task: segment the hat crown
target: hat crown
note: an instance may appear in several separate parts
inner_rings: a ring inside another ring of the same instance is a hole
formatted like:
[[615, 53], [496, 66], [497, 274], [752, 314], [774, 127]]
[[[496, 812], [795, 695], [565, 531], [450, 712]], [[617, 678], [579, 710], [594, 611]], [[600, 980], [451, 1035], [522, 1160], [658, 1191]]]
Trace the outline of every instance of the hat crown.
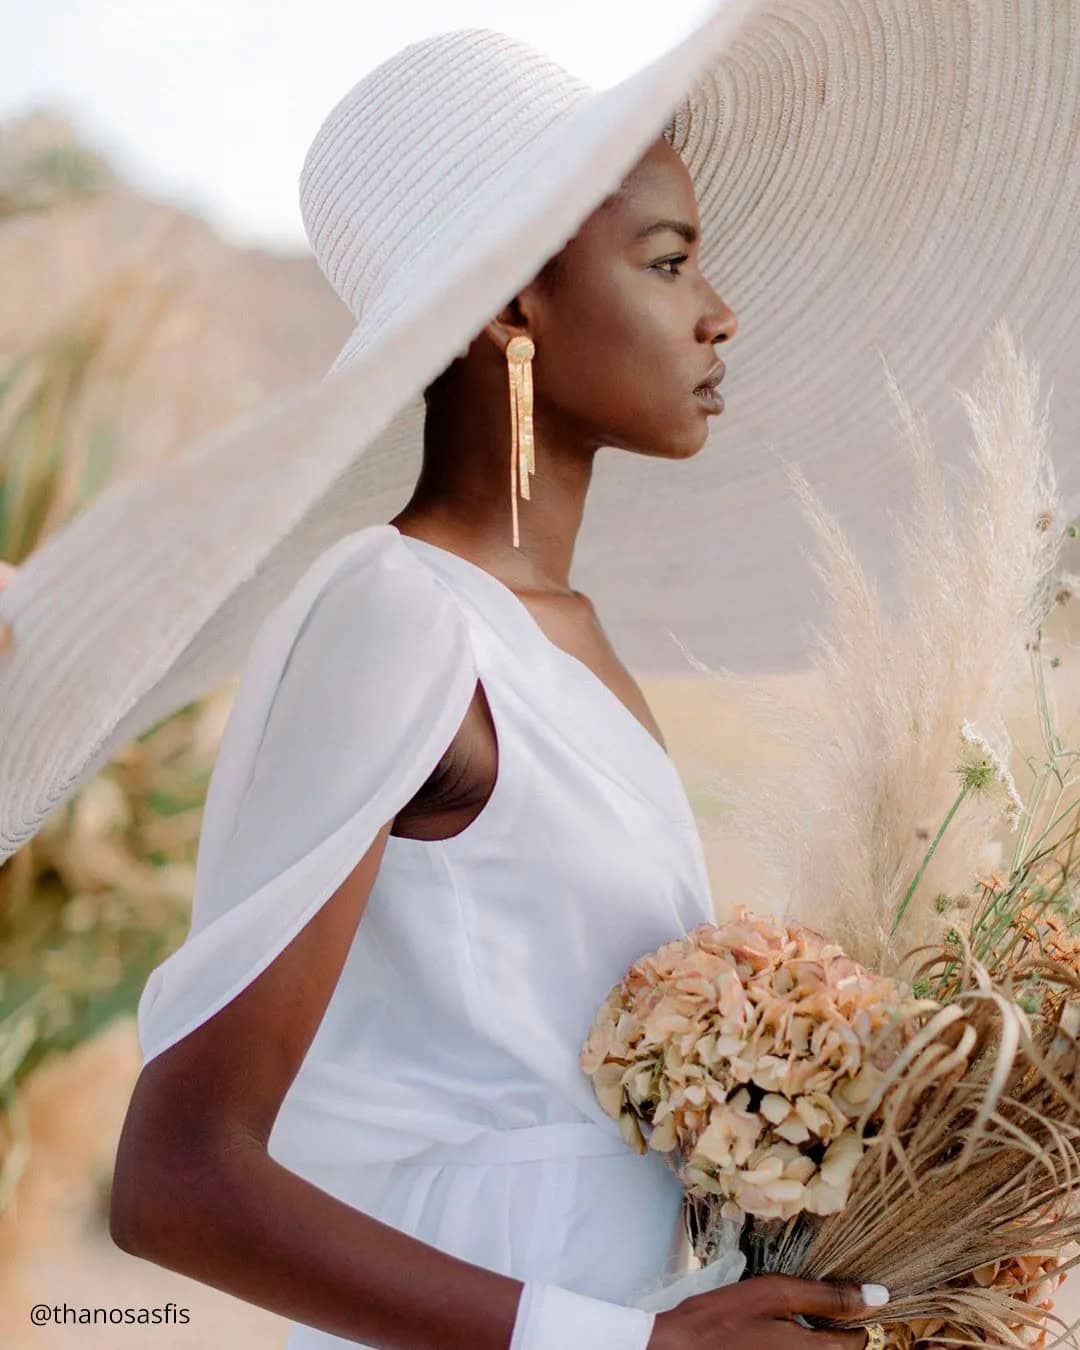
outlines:
[[418, 255], [449, 220], [465, 211], [480, 186], [509, 167], [520, 148], [561, 118], [578, 100], [594, 91], [550, 58], [502, 33], [472, 29], [442, 33], [408, 46], [363, 77], [329, 112], [306, 154], [299, 182], [301, 212], [311, 249], [323, 273], [358, 321], [394, 277]]

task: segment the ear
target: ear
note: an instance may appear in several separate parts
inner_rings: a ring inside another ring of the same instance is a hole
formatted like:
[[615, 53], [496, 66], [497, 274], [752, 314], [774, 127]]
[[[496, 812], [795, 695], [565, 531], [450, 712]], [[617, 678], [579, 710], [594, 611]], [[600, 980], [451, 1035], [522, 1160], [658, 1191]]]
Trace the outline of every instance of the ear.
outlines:
[[535, 340], [535, 294], [531, 283], [502, 308], [485, 326], [483, 333], [495, 346], [500, 353], [504, 352], [511, 339], [517, 336], [529, 336]]

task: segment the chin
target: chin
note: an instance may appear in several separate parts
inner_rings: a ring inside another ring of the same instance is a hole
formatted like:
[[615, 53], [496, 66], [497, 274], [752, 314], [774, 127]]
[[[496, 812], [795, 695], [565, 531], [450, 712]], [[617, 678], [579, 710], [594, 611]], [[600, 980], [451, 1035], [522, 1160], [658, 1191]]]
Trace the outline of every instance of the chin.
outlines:
[[700, 453], [707, 443], [708, 437], [708, 426], [703, 424], [686, 433], [680, 440], [670, 443], [666, 449], [660, 452], [664, 457], [676, 460], [689, 459]]
[[639, 429], [634, 437], [623, 439], [619, 448], [633, 453], [655, 458], [682, 460], [696, 456], [706, 445], [708, 437], [708, 427], [703, 421], [695, 425], [682, 428], [678, 435], [673, 435], [670, 424], [656, 431], [655, 436], [648, 436], [643, 440]]

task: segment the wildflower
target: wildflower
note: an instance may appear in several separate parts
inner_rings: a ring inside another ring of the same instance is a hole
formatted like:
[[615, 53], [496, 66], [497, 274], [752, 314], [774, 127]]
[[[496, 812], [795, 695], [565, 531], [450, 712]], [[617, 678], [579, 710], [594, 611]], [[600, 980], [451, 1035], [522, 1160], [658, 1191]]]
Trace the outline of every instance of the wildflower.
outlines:
[[1054, 596], [1055, 603], [1060, 606], [1064, 606], [1072, 601], [1080, 588], [1080, 576], [1069, 573], [1063, 573], [1056, 581]]
[[965, 748], [957, 772], [961, 779], [965, 793], [1002, 794], [1005, 802], [1004, 810], [1011, 823], [1015, 823], [1023, 812], [1024, 805], [1007, 764], [985, 737], [974, 728], [970, 722], [966, 721], [962, 724], [960, 735]]

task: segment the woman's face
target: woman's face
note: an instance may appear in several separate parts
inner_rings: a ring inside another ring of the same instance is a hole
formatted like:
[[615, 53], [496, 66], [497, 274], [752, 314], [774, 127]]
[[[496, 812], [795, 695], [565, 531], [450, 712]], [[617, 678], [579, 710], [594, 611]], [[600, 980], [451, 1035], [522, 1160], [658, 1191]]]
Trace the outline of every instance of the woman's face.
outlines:
[[714, 344], [728, 340], [736, 331], [736, 318], [698, 268], [700, 224], [691, 178], [679, 155], [662, 139], [652, 146], [615, 195], [596, 210], [558, 256], [550, 280], [533, 282], [521, 299], [536, 349], [533, 367], [537, 429], [546, 422], [551, 433], [581, 433], [600, 444], [668, 458], [684, 458], [696, 454], [706, 442], [709, 417], [718, 415], [695, 392], [718, 362]]

